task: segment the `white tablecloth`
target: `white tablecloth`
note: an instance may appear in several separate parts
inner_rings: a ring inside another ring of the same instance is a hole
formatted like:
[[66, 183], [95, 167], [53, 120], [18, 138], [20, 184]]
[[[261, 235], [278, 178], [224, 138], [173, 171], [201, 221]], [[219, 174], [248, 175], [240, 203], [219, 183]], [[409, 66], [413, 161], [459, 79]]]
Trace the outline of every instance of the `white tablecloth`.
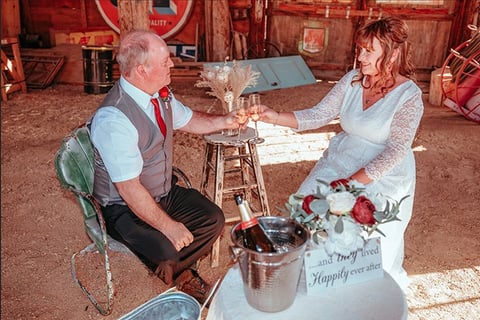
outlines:
[[307, 294], [304, 281], [300, 282], [296, 298], [292, 306], [283, 311], [275, 313], [267, 313], [256, 310], [248, 304], [243, 291], [243, 283], [239, 267], [236, 263], [226, 274], [221, 285], [211, 303], [208, 311], [207, 320], [245, 320], [249, 319], [276, 320], [353, 320], [386, 320], [406, 320], [408, 315], [408, 308], [403, 292], [393, 279], [386, 272], [384, 277], [340, 288], [334, 288], [319, 293]]

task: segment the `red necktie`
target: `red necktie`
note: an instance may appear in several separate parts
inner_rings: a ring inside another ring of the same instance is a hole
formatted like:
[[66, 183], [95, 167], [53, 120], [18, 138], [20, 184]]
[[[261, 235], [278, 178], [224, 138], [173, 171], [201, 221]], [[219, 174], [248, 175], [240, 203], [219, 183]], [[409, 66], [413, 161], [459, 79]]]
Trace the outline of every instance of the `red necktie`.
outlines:
[[158, 99], [154, 98], [152, 98], [151, 101], [154, 106], [155, 118], [156, 116], [157, 123], [164, 137], [166, 136], [166, 125], [161, 115]]

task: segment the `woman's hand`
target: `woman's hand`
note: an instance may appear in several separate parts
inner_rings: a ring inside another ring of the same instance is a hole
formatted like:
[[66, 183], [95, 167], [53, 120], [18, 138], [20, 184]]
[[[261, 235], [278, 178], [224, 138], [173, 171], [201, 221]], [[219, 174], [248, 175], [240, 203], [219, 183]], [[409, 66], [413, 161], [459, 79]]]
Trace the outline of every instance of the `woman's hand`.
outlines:
[[277, 119], [278, 121], [279, 114], [278, 112], [264, 105], [260, 105], [259, 110], [259, 117], [260, 115], [259, 121], [265, 122], [267, 123], [276, 124]]

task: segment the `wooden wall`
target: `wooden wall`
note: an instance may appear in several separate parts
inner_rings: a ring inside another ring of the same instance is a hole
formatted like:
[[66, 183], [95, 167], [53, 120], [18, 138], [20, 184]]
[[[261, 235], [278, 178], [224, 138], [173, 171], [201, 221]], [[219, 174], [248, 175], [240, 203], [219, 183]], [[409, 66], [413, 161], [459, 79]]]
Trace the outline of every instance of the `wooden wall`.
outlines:
[[451, 29], [454, 21], [455, 1], [443, 1], [443, 5], [427, 6], [419, 6], [414, 4], [399, 6], [378, 5], [375, 0], [345, 0], [341, 1], [333, 0], [308, 0], [304, 1], [280, 0], [271, 0], [268, 15], [268, 41], [280, 49], [282, 55], [299, 54], [299, 44], [305, 27], [321, 28], [325, 30], [324, 50], [318, 53], [300, 52], [312, 69], [318, 70], [317, 76], [337, 78], [355, 65], [355, 45], [353, 37], [357, 28], [370, 19], [377, 19], [381, 16], [396, 16], [405, 20], [409, 27], [409, 40], [413, 48], [413, 60], [420, 74], [425, 72], [429, 75], [432, 70], [442, 65], [448, 53]]
[[1, 0], [1, 8], [2, 14], [1, 21], [2, 19], [1, 25], [2, 29], [2, 38], [13, 37], [17, 37], [21, 31], [20, 18], [20, 9], [19, 0]]
[[[52, 47], [58, 44], [55, 40], [59, 33], [89, 33], [103, 31], [113, 31], [104, 20], [100, 13], [94, 0], [1, 0], [4, 1], [20, 1], [22, 33], [29, 34], [37, 34], [41, 36], [44, 47]], [[194, 6], [193, 11], [186, 25], [183, 30], [169, 39], [169, 41], [190, 44], [195, 42], [197, 24], [203, 30], [204, 0], [194, 1]]]
[[[266, 34], [266, 41], [276, 47], [278, 51], [272, 50], [273, 46], [266, 45], [267, 52], [272, 56], [279, 55], [302, 55], [316, 76], [329, 79], [337, 79], [348, 70], [354, 67], [355, 55], [354, 33], [357, 28], [368, 19], [376, 19], [380, 16], [393, 15], [405, 19], [410, 29], [410, 40], [414, 49], [414, 61], [418, 69], [428, 78], [432, 70], [441, 66], [450, 50], [471, 37], [466, 27], [470, 23], [478, 24], [478, 9], [480, 0], [430, 0], [437, 5], [419, 5], [414, 1], [400, 1], [401, 5], [390, 5], [384, 0], [194, 0], [194, 8], [186, 26], [176, 35], [166, 41], [170, 43], [194, 44], [198, 40], [198, 61], [222, 61], [229, 53], [232, 58], [240, 59], [244, 57], [235, 44], [235, 35], [239, 33], [246, 36], [247, 58], [257, 58], [250, 55], [253, 43], [259, 43]], [[79, 35], [93, 33], [115, 33], [106, 23], [98, 10], [95, 0], [2, 0], [2, 37], [5, 32], [28, 34], [38, 34], [42, 39], [42, 46], [53, 47], [64, 41], [69, 41], [73, 44], [79, 44]], [[312, 54], [299, 49], [305, 27], [324, 28], [325, 32], [324, 50]], [[14, 16], [19, 11], [21, 24]], [[218, 2], [227, 2], [227, 10], [224, 5], [219, 6]], [[258, 20], [258, 12], [263, 13], [262, 18]], [[15, 14], [5, 17], [7, 11]], [[222, 32], [218, 32], [220, 24]]]

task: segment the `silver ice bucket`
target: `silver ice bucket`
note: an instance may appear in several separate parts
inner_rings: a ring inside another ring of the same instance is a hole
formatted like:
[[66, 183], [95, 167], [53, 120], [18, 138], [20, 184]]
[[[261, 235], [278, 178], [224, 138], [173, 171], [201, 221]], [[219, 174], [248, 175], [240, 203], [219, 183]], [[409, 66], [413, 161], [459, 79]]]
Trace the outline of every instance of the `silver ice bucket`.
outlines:
[[239, 264], [241, 271], [244, 291], [247, 301], [254, 308], [266, 312], [278, 312], [286, 309], [292, 305], [296, 297], [297, 287], [300, 278], [306, 246], [310, 235], [309, 231], [302, 225], [293, 219], [278, 217], [258, 217], [259, 222], [269, 236], [282, 250], [274, 253], [261, 253], [245, 248], [242, 243], [242, 235], [240, 231], [240, 222], [231, 229], [231, 238], [233, 242], [232, 250], [234, 258]]

